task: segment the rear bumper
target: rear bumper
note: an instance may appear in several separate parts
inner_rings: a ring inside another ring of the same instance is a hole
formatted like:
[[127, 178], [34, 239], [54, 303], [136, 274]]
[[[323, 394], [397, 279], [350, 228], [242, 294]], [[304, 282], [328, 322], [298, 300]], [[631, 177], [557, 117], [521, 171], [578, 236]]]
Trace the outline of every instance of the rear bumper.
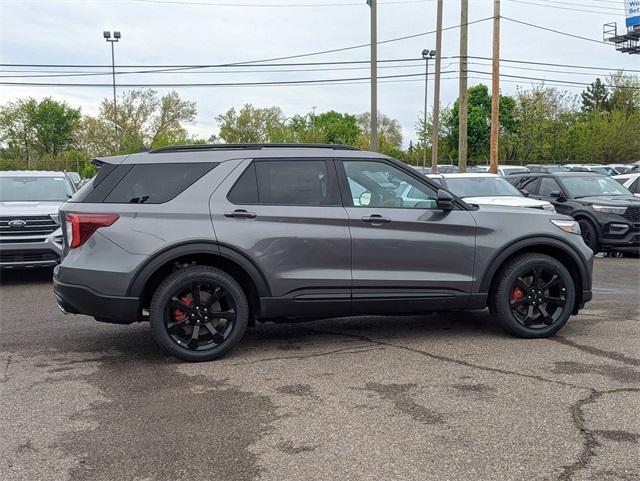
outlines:
[[132, 297], [125, 297], [109, 296], [101, 294], [87, 287], [62, 283], [54, 277], [54, 292], [58, 306], [63, 312], [73, 314], [82, 314], [92, 316], [100, 321], [123, 324], [133, 323], [141, 320], [141, 316], [138, 298]]

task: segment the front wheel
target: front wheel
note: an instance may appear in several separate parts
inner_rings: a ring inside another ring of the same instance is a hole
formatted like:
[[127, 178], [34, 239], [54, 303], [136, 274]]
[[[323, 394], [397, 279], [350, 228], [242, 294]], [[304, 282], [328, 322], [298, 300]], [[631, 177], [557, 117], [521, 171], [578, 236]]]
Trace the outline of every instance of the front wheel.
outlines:
[[598, 238], [598, 231], [591, 221], [584, 219], [579, 219], [578, 223], [580, 227], [582, 237], [586, 245], [596, 254], [600, 251], [600, 246]]
[[231, 349], [240, 341], [248, 325], [249, 309], [245, 293], [237, 282], [230, 276], [221, 270], [206, 266], [191, 266], [177, 271], [168, 276], [159, 286], [153, 296], [150, 307], [150, 319], [153, 336], [159, 345], [174, 356], [187, 361], [207, 361], [219, 358]]
[[564, 326], [572, 312], [575, 301], [575, 285], [569, 272], [560, 261], [547, 255], [531, 253], [519, 256], [511, 260], [499, 273], [492, 296], [492, 302], [498, 322], [506, 329], [517, 336], [525, 338], [543, 338], [553, 335]]

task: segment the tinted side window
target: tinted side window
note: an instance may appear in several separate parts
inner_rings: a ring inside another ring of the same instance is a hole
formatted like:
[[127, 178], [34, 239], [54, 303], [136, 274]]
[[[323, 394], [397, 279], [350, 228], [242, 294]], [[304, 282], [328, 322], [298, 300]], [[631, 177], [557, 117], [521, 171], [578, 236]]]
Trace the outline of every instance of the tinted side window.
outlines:
[[561, 190], [557, 182], [553, 178], [549, 177], [543, 177], [541, 181], [538, 194], [543, 197], [550, 197], [550, 193], [554, 191], [559, 191]]
[[216, 163], [165, 163], [161, 164], [135, 164], [110, 193], [106, 196], [104, 203], [143, 203], [156, 204], [169, 201], [187, 188], [215, 167]]
[[258, 186], [258, 195], [260, 204], [282, 205], [317, 206], [340, 205], [340, 201], [335, 176], [327, 167], [327, 162], [322, 160], [289, 160], [283, 161], [270, 160], [255, 162]]
[[231, 189], [227, 197], [229, 201], [235, 204], [259, 204], [258, 187], [256, 173], [255, 163], [251, 163], [247, 169], [242, 174]]
[[530, 193], [536, 195], [538, 194], [539, 179], [535, 177], [530, 178], [524, 177], [526, 178], [521, 179], [519, 184], [516, 186], [521, 190], [526, 190]]

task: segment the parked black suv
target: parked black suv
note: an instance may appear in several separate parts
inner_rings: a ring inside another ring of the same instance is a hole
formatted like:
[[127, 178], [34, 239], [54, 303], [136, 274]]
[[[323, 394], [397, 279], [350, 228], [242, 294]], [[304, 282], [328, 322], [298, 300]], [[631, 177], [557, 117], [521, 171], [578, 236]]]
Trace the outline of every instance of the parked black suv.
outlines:
[[579, 222], [583, 239], [588, 246], [596, 253], [602, 250], [630, 250], [637, 253], [640, 248], [640, 199], [636, 197], [624, 187], [610, 177], [593, 173], [573, 172], [557, 172], [555, 173], [534, 173], [508, 177], [509, 181], [522, 191], [528, 192], [531, 197], [549, 201], [555, 206], [557, 212], [571, 216]]

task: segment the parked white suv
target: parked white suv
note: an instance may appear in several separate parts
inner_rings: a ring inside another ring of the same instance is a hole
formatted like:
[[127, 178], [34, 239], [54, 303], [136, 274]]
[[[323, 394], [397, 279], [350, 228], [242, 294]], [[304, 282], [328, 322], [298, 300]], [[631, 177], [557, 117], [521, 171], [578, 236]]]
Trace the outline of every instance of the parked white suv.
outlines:
[[62, 251], [62, 233], [58, 217], [59, 207], [74, 194], [75, 188], [71, 179], [63, 172], [39, 171], [0, 171], [0, 268], [46, 267], [55, 265], [59, 262]]
[[482, 173], [465, 173], [463, 174], [446, 174], [438, 175], [436, 180], [453, 193], [468, 203], [482, 205], [494, 205], [520, 207], [535, 208], [555, 212], [554, 206], [549, 202], [528, 197], [502, 177], [494, 174]]
[[621, 175], [614, 176], [613, 179], [614, 179], [625, 187], [637, 197], [640, 197], [640, 172], [635, 173], [629, 173]]

